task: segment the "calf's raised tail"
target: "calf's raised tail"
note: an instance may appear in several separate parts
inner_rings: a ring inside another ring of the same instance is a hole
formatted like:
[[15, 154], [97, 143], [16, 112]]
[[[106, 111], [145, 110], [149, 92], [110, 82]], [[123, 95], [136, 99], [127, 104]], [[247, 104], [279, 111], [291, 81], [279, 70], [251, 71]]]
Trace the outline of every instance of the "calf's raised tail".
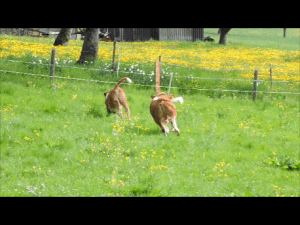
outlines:
[[130, 83], [132, 83], [131, 79], [127, 77], [123, 77], [125, 78], [120, 79], [118, 83], [117, 83], [115, 88], [117, 88], [122, 82], [126, 81]]
[[180, 102], [182, 105], [183, 103], [184, 102], [182, 97], [178, 97], [173, 99], [172, 98], [172, 102]]

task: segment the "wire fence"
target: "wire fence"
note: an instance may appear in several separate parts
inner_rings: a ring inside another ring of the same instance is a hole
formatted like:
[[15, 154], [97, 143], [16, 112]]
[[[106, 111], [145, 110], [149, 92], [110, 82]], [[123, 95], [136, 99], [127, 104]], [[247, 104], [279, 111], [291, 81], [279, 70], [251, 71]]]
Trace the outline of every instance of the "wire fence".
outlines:
[[[174, 87], [170, 87], [173, 89], [177, 89], [175, 88], [182, 89], [186, 89], [190, 90], [190, 89], [194, 90], [205, 91], [213, 91], [230, 92], [249, 93], [253, 93], [254, 91], [237, 90], [219, 89], [206, 89], [190, 88]], [[101, 83], [109, 83], [116, 84], [117, 82], [106, 81], [94, 80], [89, 79], [77, 78], [65, 77], [55, 76], [55, 79], [63, 79], [70, 80], [83, 81]], [[43, 77], [52, 78], [50, 75], [39, 74], [35, 74], [23, 72], [11, 71], [4, 70], [0, 70], [0, 72], [17, 74], [21, 74], [33, 76]], [[300, 93], [286, 92], [273, 92], [257, 91], [257, 93], [261, 93], [280, 94], [292, 94], [299, 95]], [[132, 84], [124, 83], [126, 85], [144, 86], [149, 87], [156, 87], [155, 85], [151, 85], [135, 84], [136, 83]], [[158, 87], [169, 88], [168, 86], [167, 86], [160, 86]]]
[[[126, 56], [121, 53], [119, 53], [119, 59], [117, 73], [117, 77], [119, 77], [119, 74], [130, 74], [136, 76], [150, 76], [151, 78], [148, 84], [135, 83], [131, 85], [141, 86], [154, 87], [158, 86], [163, 88], [187, 90], [209, 91], [218, 92], [227, 92], [250, 93], [254, 92], [259, 93], [286, 94], [300, 95], [300, 93], [296, 92], [276, 91], [265, 91], [243, 90], [224, 89], [216, 88], [207, 88], [187, 87], [181, 86], [183, 87], [172, 86], [170, 81], [170, 86], [158, 85], [150, 85], [156, 75], [154, 70], [149, 73], [144, 72], [146, 71], [138, 70], [134, 71], [133, 66], [128, 69], [124, 68], [120, 69], [121, 58], [121, 54], [123, 57]], [[296, 82], [291, 80], [273, 80], [271, 77], [271, 80], [255, 79], [257, 80], [249, 79], [243, 79], [224, 77], [205, 77], [195, 76], [191, 74], [188, 74], [184, 76], [181, 76], [176, 73], [172, 72], [167, 73], [163, 72], [162, 77], [170, 77], [170, 80], [179, 78], [183, 78], [189, 80], [213, 80], [237, 82], [259, 82], [274, 83], [288, 83], [299, 84], [300, 82]], [[90, 68], [79, 66], [63, 65], [57, 62], [54, 58], [53, 62], [55, 62], [55, 67], [80, 70], [96, 71], [103, 72], [112, 73], [115, 69], [101, 68]], [[45, 66], [45, 67], [50, 68], [52, 64], [50, 62], [46, 63], [42, 62], [42, 59], [38, 62], [26, 62], [21, 60], [17, 60], [1, 58], [0, 61], [5, 61], [15, 63], [20, 63]], [[102, 83], [117, 83], [117, 82], [79, 78], [71, 77], [55, 76], [54, 79], [62, 79], [93, 82]], [[6, 73], [19, 74], [34, 76], [53, 78], [52, 76], [44, 74], [28, 73], [29, 72], [15, 71], [2, 69], [0, 72]], [[230, 68], [213, 68], [211, 67], [207, 68], [203, 67], [198, 69], [211, 70], [246, 71], [253, 71], [253, 68], [236, 69]], [[168, 63], [164, 63], [165, 66], [172, 66], [188, 68], [184, 66]], [[259, 68], [262, 69], [271, 69], [269, 68]], [[72, 74], [73, 76], [80, 74]], [[155, 63], [149, 60], [148, 62]], [[164, 59], [167, 61], [169, 59]]]
[[[300, 93], [292, 92], [284, 92], [264, 91], [260, 91], [240, 90], [220, 89], [219, 89], [191, 88], [176, 87], [172, 87], [160, 85], [159, 87], [166, 88], [178, 89], [189, 90], [208, 91], [221, 92], [227, 92], [246, 93], [254, 93], [252, 92], [260, 93], [265, 94], [263, 93], [270, 94], [284, 94], [299, 95]], [[63, 79], [68, 80], [83, 81], [101, 83], [105, 83], [116, 84], [117, 82], [108, 81], [94, 80], [89, 79], [77, 78], [67, 77], [55, 76], [55, 79]], [[47, 78], [52, 79], [52, 76], [43, 74], [36, 74], [23, 72], [4, 70], [0, 70], [0, 72], [6, 73], [19, 74], [40, 77], [45, 77]], [[133, 83], [130, 84], [124, 83], [126, 85], [130, 85], [147, 87], [151, 87], [155, 88], [157, 86], [155, 85], [147, 85], [143, 84]]]
[[[209, 80], [218, 80], [239, 81], [254, 81], [251, 79], [245, 79], [227, 78], [223, 78], [205, 77], [201, 77], [190, 75], [183, 76], [177, 75], [174, 76], [174, 78], [198, 79]], [[94, 71], [100, 71], [113, 72], [112, 68], [110, 70], [102, 68], [98, 69], [92, 68], [88, 68], [72, 66], [67, 66], [59, 65], [57, 61], [57, 67], [63, 68], [74, 69], [78, 69]], [[42, 65], [49, 66], [50, 68], [51, 63], [41, 63], [20, 61], [16, 60], [6, 59], [0, 59], [0, 61], [6, 61], [20, 63], [36, 65]], [[142, 75], [151, 76], [155, 75], [154, 71], [153, 70], [150, 74], [143, 72], [129, 71], [120, 70], [116, 71], [119, 73], [130, 74]], [[284, 83], [290, 83], [299, 84], [300, 82], [291, 81], [291, 80], [287, 81], [275, 80], [272, 81], [268, 80], [258, 80], [256, 81], [263, 82]], [[244, 71], [248, 71], [251, 69], [230, 69], [222, 68], [222, 70], [231, 70]], [[170, 64], [166, 63], [166, 65], [178, 66], [182, 66], [180, 65]], [[168, 74], [163, 74], [163, 76], [169, 77], [172, 75]], [[210, 69], [208, 68], [200, 68], [203, 69]], [[219, 68], [214, 68], [217, 69], [221, 69]], [[280, 74], [283, 75], [285, 74]]]

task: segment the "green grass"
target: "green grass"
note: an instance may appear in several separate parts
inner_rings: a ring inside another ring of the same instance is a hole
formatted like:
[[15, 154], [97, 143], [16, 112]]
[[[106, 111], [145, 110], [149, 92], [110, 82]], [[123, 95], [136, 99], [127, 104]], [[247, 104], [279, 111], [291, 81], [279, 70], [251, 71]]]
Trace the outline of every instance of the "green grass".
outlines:
[[[165, 137], [150, 115], [149, 108], [154, 88], [137, 86], [135, 84], [154, 84], [149, 77], [141, 79], [139, 75], [126, 75], [134, 80], [132, 85], [121, 84], [127, 96], [131, 112], [131, 120], [114, 115], [107, 116], [103, 93], [111, 89], [115, 84], [61, 79], [56, 79], [52, 85], [47, 78], [1, 72], [1, 166], [0, 176], [1, 182], [0, 196], [295, 196], [299, 196], [299, 170], [300, 166], [299, 151], [299, 95], [267, 94], [258, 94], [258, 101], [252, 102], [252, 94], [188, 90], [189, 85], [200, 88], [252, 90], [253, 84], [249, 83], [209, 80], [193, 83], [183, 78], [173, 80], [173, 86], [178, 86], [182, 89], [172, 89], [171, 93], [184, 98], [184, 104], [175, 103], [177, 108], [177, 123], [181, 133], [180, 137], [173, 133]], [[67, 68], [56, 66], [56, 76], [111, 81], [118, 81], [119, 77], [103, 70], [98, 71], [75, 69], [72, 64]], [[163, 66], [164, 71], [171, 71], [181, 76], [188, 75], [219, 78], [227, 77], [238, 78], [238, 72], [227, 74], [221, 71], [194, 70], [190, 68]], [[0, 61], [1, 69], [28, 73], [49, 74], [48, 66]], [[287, 83], [274, 83], [274, 91], [299, 92], [299, 85]], [[104, 68], [106, 62], [98, 61], [95, 65], [84, 66], [81, 68]], [[150, 74], [152, 69], [151, 65], [146, 64], [137, 66]], [[271, 91], [269, 84], [261, 84], [258, 90]], [[18, 60], [30, 62], [34, 60], [31, 55]], [[163, 85], [168, 85], [169, 77], [165, 76], [162, 80]], [[166, 87], [161, 90], [167, 92]], [[213, 45], [205, 47], [218, 47]]]
[[[299, 169], [285, 169], [272, 162], [277, 158], [291, 158], [299, 162], [299, 104], [296, 98], [288, 96], [284, 99], [273, 96], [253, 103], [250, 98], [236, 98], [228, 97], [214, 98], [204, 95], [182, 95], [185, 101], [183, 105], [176, 104], [178, 112], [178, 126], [182, 133], [179, 137], [173, 133], [166, 137], [162, 134], [149, 113], [150, 96], [155, 91], [138, 89], [134, 86], [124, 85], [132, 115], [131, 120], [106, 115], [103, 92], [111, 89], [112, 85], [73, 81], [56, 81], [60, 89], [49, 88], [49, 81], [42, 78], [33, 78], [26, 76], [15, 77], [11, 74], [1, 74], [1, 196], [274, 196], [278, 195], [299, 196]], [[282, 189], [275, 191], [274, 185]]]
[[[283, 37], [283, 28], [232, 28], [229, 32], [227, 37], [228, 45], [243, 45], [253, 47], [270, 48], [284, 50], [299, 50], [299, 37], [300, 33], [299, 29], [291, 28], [287, 28], [286, 33], [286, 37]], [[219, 28], [204, 28], [204, 37], [209, 36], [215, 39], [217, 43], [219, 42], [220, 34], [217, 34]]]

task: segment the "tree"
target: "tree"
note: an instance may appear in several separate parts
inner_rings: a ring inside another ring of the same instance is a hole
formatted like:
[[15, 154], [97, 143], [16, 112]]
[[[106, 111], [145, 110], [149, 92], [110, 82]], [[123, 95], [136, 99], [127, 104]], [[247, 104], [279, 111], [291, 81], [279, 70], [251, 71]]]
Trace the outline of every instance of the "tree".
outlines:
[[86, 62], [93, 62], [97, 59], [98, 55], [98, 46], [99, 36], [98, 38], [99, 32], [99, 28], [86, 28], [85, 32], [84, 41], [82, 49], [80, 59], [75, 63], [79, 64], [83, 64]]
[[55, 40], [54, 45], [55, 46], [62, 45], [66, 44], [69, 40], [71, 35], [72, 28], [61, 28], [61, 30]]
[[220, 37], [219, 44], [223, 44], [226, 45], [227, 43], [227, 36], [228, 32], [232, 29], [230, 28], [220, 28], [220, 34], [221, 32]]

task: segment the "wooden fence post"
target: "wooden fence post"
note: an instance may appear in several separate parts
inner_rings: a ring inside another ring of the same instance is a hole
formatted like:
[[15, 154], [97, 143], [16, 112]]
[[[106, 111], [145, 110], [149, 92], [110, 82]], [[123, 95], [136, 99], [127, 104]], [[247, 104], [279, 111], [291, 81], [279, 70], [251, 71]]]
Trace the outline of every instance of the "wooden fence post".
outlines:
[[161, 81], [160, 78], [160, 62], [155, 62], [155, 70], [156, 80], [156, 84], [155, 88], [156, 94], [159, 94], [160, 92]]
[[255, 70], [254, 77], [254, 83], [253, 98], [254, 102], [257, 98], [257, 92], [258, 80], [257, 82], [258, 78], [258, 70]]
[[160, 72], [161, 70], [161, 64], [162, 60], [160, 55], [159, 57], [160, 67]]
[[55, 59], [56, 49], [52, 49], [51, 58], [51, 65], [50, 70], [51, 82], [55, 81], [54, 80], [55, 73], [54, 75], [55, 69]]
[[116, 45], [116, 41], [114, 41], [113, 48], [113, 57], [112, 68], [112, 72], [115, 72], [115, 53]]
[[272, 70], [272, 66], [270, 63], [270, 74], [271, 86], [272, 90], [273, 88], [273, 75]]

